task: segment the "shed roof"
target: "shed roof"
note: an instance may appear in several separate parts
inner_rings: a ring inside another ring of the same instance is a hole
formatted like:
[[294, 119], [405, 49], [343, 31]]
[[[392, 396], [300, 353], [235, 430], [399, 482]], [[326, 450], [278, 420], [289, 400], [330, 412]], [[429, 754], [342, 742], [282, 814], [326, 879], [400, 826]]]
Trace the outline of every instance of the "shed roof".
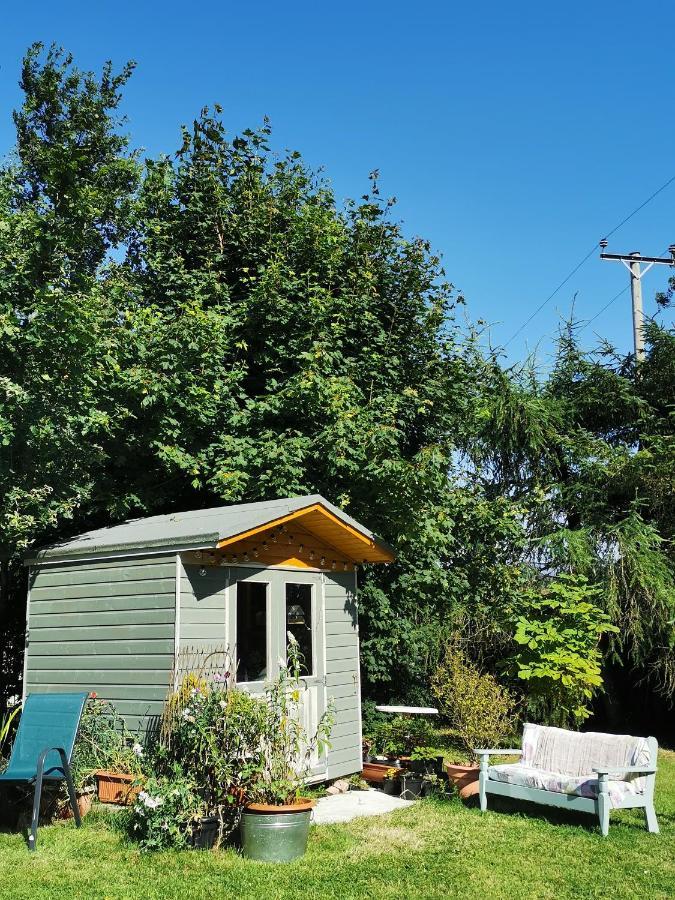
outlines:
[[328, 539], [338, 540], [353, 561], [386, 562], [394, 559], [394, 552], [389, 545], [320, 495], [296, 497], [173, 513], [131, 520], [120, 524], [91, 531], [62, 542], [45, 546], [35, 551], [26, 560], [26, 564], [95, 556], [132, 555], [152, 549], [176, 550], [225, 546], [240, 538], [291, 519], [301, 518], [305, 526]]

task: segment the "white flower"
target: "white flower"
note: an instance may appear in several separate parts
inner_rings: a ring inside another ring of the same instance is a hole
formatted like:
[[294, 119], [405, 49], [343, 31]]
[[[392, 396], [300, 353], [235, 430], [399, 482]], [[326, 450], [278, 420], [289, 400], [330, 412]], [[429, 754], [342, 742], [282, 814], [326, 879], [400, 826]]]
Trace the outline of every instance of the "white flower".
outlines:
[[133, 744], [132, 750], [135, 755], [140, 758], [143, 756], [143, 749], [141, 744], [137, 742]]
[[219, 702], [219, 706], [224, 710], [225, 709], [227, 705], [226, 701], [221, 699]]
[[141, 791], [138, 796], [138, 798], [144, 806], [150, 809], [155, 809], [163, 804], [164, 800], [160, 797], [154, 798], [150, 796], [147, 792]]

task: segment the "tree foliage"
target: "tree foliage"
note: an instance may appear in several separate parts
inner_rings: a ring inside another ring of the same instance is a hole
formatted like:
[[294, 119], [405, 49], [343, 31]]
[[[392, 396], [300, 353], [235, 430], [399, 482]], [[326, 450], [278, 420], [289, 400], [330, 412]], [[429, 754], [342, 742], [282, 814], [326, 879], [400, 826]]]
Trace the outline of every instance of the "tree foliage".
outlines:
[[[529, 366], [508, 370], [453, 318], [461, 297], [447, 280], [440, 260], [425, 239], [407, 237], [374, 172], [362, 197], [339, 205], [328, 182], [309, 169], [297, 152], [274, 153], [269, 125], [228, 137], [219, 107], [204, 109], [183, 134], [176, 154], [140, 161], [124, 131], [119, 112], [122, 91], [134, 67], [105, 65], [100, 75], [79, 71], [64, 51], [33, 46], [22, 68], [23, 105], [15, 114], [17, 147], [0, 172], [0, 538], [4, 558], [0, 596], [5, 624], [2, 692], [16, 692], [25, 591], [19, 558], [27, 547], [135, 515], [319, 492], [390, 540], [399, 556], [392, 566], [360, 568], [363, 687], [373, 697], [424, 699], [447, 637], [461, 629], [472, 663], [497, 673], [512, 691], [532, 690], [514, 674], [520, 639], [557, 618], [540, 600], [553, 575], [584, 576], [598, 593], [594, 602], [619, 630], [600, 645], [604, 663], [626, 662], [666, 696], [675, 686], [673, 546], [675, 335], [650, 325], [647, 358], [639, 367], [604, 348], [592, 355], [580, 351], [573, 328], [562, 336], [556, 365], [543, 380]], [[516, 595], [530, 598], [522, 627], [507, 617]]]

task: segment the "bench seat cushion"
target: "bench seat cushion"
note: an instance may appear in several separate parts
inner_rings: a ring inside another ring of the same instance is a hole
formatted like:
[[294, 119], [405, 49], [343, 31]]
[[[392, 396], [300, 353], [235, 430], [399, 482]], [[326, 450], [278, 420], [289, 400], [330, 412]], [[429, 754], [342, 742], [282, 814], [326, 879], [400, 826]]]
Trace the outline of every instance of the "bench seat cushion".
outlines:
[[[536, 789], [580, 796], [593, 799], [598, 798], [599, 784], [596, 775], [573, 776], [562, 773], [551, 772], [517, 763], [490, 766], [488, 770], [488, 779]], [[642, 785], [636, 780], [631, 781], [608, 781], [608, 786], [611, 805], [615, 807], [621, 806], [622, 799], [628, 794], [642, 794]]]

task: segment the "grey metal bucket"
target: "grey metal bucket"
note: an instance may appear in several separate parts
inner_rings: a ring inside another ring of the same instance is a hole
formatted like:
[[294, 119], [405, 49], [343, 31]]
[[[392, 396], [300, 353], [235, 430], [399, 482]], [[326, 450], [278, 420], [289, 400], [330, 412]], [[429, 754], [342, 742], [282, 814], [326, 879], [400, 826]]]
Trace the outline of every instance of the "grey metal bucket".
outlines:
[[270, 862], [289, 862], [304, 855], [307, 846], [311, 817], [311, 810], [269, 814], [243, 811], [240, 825], [242, 852], [247, 858]]

